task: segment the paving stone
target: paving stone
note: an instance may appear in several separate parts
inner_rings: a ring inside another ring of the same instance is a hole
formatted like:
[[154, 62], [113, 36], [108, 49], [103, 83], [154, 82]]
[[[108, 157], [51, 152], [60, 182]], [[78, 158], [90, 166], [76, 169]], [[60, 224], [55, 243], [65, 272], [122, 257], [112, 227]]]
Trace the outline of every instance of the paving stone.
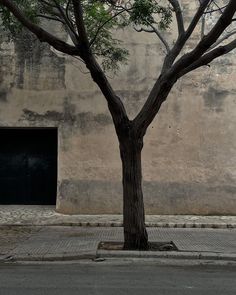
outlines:
[[[96, 255], [97, 246], [100, 241], [123, 241], [123, 229], [118, 226], [122, 225], [122, 215], [76, 215], [70, 216], [56, 213], [54, 206], [0, 206], [0, 256], [5, 258], [5, 254], [16, 257], [27, 257], [41, 259], [52, 259], [53, 255], [56, 257], [73, 257], [77, 255], [81, 257], [86, 256]], [[148, 215], [146, 218], [147, 225], [155, 227], [148, 227], [149, 237], [150, 241], [173, 241], [181, 252], [208, 253], [216, 253], [216, 255], [230, 255], [234, 256], [236, 253], [236, 216], [230, 216], [154, 216]]]
[[4, 226], [0, 226], [0, 255], [5, 256], [10, 251], [14, 249], [17, 245], [18, 244], [26, 240], [30, 237], [35, 233], [39, 231], [39, 228], [35, 227], [18, 227]]
[[[54, 206], [37, 206], [7, 205], [0, 205], [0, 225], [55, 225], [53, 226], [59, 225], [92, 226], [122, 226], [122, 215], [66, 215], [57, 213]], [[146, 215], [146, 226], [186, 228], [184, 227], [209, 228], [209, 227], [216, 228], [236, 228], [236, 216], [210, 216], [172, 215]]]
[[[96, 256], [97, 251], [97, 247], [100, 241], [123, 241], [123, 228], [113, 228], [101, 227], [97, 228], [67, 227], [43, 227], [43, 228], [26, 240], [22, 241], [9, 254], [17, 259], [22, 259], [22, 257], [28, 257], [31, 259], [35, 256], [37, 260], [44, 259], [53, 260], [53, 254], [55, 258], [62, 257], [71, 257]], [[163, 257], [164, 254], [169, 255], [172, 253], [174, 255], [180, 255], [181, 252], [185, 252], [206, 253], [206, 258], [208, 252], [216, 255], [224, 253], [224, 255], [229, 254], [236, 255], [236, 230], [232, 229], [219, 230], [207, 229], [189, 229], [153, 228], [149, 228], [148, 231], [150, 241], [173, 241], [180, 251], [180, 252], [174, 252], [158, 253]], [[151, 257], [152, 253], [148, 252], [144, 256]], [[119, 255], [125, 256], [125, 251]], [[137, 251], [135, 255], [137, 256]]]

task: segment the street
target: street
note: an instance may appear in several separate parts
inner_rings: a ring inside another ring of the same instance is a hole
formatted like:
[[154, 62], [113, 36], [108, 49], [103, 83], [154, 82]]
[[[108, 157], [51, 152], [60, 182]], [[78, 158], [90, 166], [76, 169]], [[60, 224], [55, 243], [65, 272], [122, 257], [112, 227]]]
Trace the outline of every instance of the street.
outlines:
[[231, 295], [236, 294], [236, 270], [235, 266], [200, 265], [190, 266], [172, 266], [143, 263], [109, 264], [101, 262], [98, 263], [92, 262], [91, 263], [69, 264], [57, 264], [51, 265], [47, 264], [25, 265], [4, 264], [0, 265], [0, 295], [40, 295], [45, 294], [49, 295], [53, 294], [68, 295], [74, 294], [89, 295], [121, 295], [125, 294], [134, 295], [151, 295], [155, 294], [162, 295], [183, 295], [187, 294], [212, 295]]

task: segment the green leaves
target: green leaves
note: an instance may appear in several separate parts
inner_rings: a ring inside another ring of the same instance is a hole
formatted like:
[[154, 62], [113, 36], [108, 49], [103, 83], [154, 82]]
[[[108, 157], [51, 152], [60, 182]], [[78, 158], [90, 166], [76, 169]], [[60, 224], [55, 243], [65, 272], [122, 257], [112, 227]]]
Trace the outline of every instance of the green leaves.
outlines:
[[115, 31], [125, 27], [127, 20], [124, 16], [116, 15], [119, 12], [113, 11], [113, 14], [106, 5], [100, 1], [84, 1], [84, 19], [89, 41], [90, 41], [91, 47], [92, 52], [97, 56], [101, 58], [101, 63], [103, 70], [108, 71], [113, 71], [115, 74], [119, 69], [119, 64], [127, 62], [128, 51], [121, 47], [122, 43], [121, 41], [115, 38]]
[[149, 0], [134, 0], [132, 5], [127, 6], [113, 3], [118, 1], [84, 1], [84, 5], [85, 23], [89, 39], [92, 43], [92, 50], [94, 54], [102, 58], [102, 63], [103, 69], [115, 72], [117, 72], [119, 68], [119, 64], [127, 62], [128, 54], [128, 50], [121, 47], [122, 42], [114, 37], [117, 30], [125, 29], [126, 27], [134, 25], [141, 25], [148, 26], [151, 24], [155, 24], [162, 30], [168, 28], [172, 20], [172, 11], [169, 6], [165, 7], [160, 5], [159, 1]]
[[[11, 34], [7, 35], [10, 39], [19, 34], [23, 27], [22, 25], [12, 14], [6, 7], [0, 7], [1, 28]], [[13, 2], [15, 2], [19, 8], [23, 11], [25, 16], [31, 21], [35, 23], [37, 23], [38, 22], [36, 18], [37, 9], [36, 8], [37, 4], [36, 2], [38, 1], [30, 0], [17, 0]]]
[[159, 5], [159, 1], [151, 0], [135, 0], [131, 10], [130, 11], [130, 20], [136, 25], [143, 25], [147, 26], [150, 24], [154, 24], [154, 23], [158, 24], [160, 29], [164, 29], [168, 28], [172, 20], [172, 11], [170, 7], [170, 6], [165, 7], [160, 4]]
[[[170, 7], [161, 5], [159, 0], [134, 0], [128, 3], [121, 4], [114, 0], [81, 0], [83, 8], [83, 17], [88, 39], [90, 43], [90, 48], [94, 55], [98, 57], [104, 70], [109, 71], [117, 72], [121, 63], [126, 63], [128, 56], [128, 50], [122, 47], [122, 42], [116, 38], [116, 32], [129, 26], [146, 26], [153, 25], [162, 30], [168, 28], [172, 19], [172, 11]], [[31, 22], [40, 24], [41, 21], [46, 19], [51, 21], [48, 29], [50, 32], [50, 26], [58, 25], [70, 34], [76, 46], [77, 46], [78, 34], [76, 27], [74, 9], [71, 0], [14, 0], [14, 2], [21, 11]], [[10, 32], [13, 37], [19, 34], [22, 26], [6, 7], [0, 5], [0, 12], [1, 26], [6, 30]]]
[[139, 25], [145, 25], [148, 23], [153, 23], [154, 21], [153, 13], [154, 15], [156, 8], [156, 6], [155, 1], [149, 0], [137, 0], [135, 1], [134, 2], [133, 7], [130, 13], [130, 19], [134, 24]]

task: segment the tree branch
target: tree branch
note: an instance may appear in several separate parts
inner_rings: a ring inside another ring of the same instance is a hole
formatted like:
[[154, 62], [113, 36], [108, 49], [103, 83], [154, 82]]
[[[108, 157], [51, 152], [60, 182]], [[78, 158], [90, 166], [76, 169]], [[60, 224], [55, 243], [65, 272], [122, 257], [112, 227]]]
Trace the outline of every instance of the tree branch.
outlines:
[[203, 38], [205, 34], [205, 30], [206, 20], [204, 16], [202, 17], [201, 26], [201, 38]]
[[169, 1], [173, 8], [175, 12], [177, 23], [179, 35], [183, 35], [185, 31], [183, 17], [181, 8], [180, 4], [178, 0], [169, 0]]
[[170, 48], [167, 42], [160, 32], [151, 24], [149, 22], [148, 24], [151, 28], [152, 29], [144, 28], [143, 27], [139, 29], [135, 28], [134, 27], [135, 31], [140, 32], [144, 31], [145, 32], [151, 33], [155, 33], [164, 45], [166, 49], [167, 53], [170, 52]]
[[220, 46], [214, 49], [208, 53], [204, 55], [199, 59], [193, 63], [188, 67], [183, 70], [178, 74], [178, 78], [179, 78], [192, 71], [202, 66], [207, 65], [215, 59], [230, 52], [236, 48], [236, 40], [235, 40], [224, 46]]
[[117, 132], [119, 132], [119, 127], [124, 124], [124, 123], [129, 121], [128, 118], [125, 108], [121, 100], [116, 94], [108, 80], [105, 75], [100, 66], [97, 62], [92, 54], [87, 54], [87, 55], [83, 57], [83, 59], [88, 69], [89, 70], [94, 81], [99, 87], [107, 101], [108, 105], [108, 107], [112, 116], [116, 129]]
[[67, 31], [68, 31], [70, 36], [72, 40], [76, 46], [79, 45], [78, 42], [78, 36], [73, 25], [73, 24], [67, 16], [63, 9], [57, 1], [58, 0], [53, 0], [54, 3], [57, 10], [58, 10], [61, 17], [64, 21], [64, 22], [67, 27]]
[[152, 28], [154, 32], [158, 37], [164, 45], [168, 53], [170, 50], [170, 48], [167, 42], [160, 32], [157, 30], [155, 26], [154, 26], [150, 23], [147, 24]]
[[54, 7], [56, 6], [51, 3], [45, 0], [41, 0], [39, 1], [46, 5], [52, 8], [56, 8]]
[[175, 81], [172, 76], [169, 80], [169, 75], [167, 74], [162, 74], [158, 79], [154, 85], [143, 107], [133, 121], [133, 123], [136, 129], [139, 132], [140, 136], [144, 136], [148, 127], [151, 123], [160, 109], [164, 101], [165, 101], [173, 86]]
[[167, 56], [163, 68], [162, 73], [152, 89], [148, 98], [143, 107], [135, 118], [134, 123], [137, 129], [144, 135], [147, 128], [155, 117], [177, 79], [182, 75], [187, 72], [211, 61], [217, 57], [226, 53], [234, 49], [236, 45], [236, 41], [234, 41], [225, 46], [220, 47], [202, 56], [217, 40], [223, 32], [229, 25], [231, 23], [236, 10], [236, 0], [230, 0], [229, 3], [216, 24], [212, 29], [199, 43], [194, 50], [182, 57], [172, 66], [173, 62], [179, 54], [188, 39], [194, 30], [210, 1], [211, 0], [206, 0], [201, 2], [200, 6], [198, 10], [184, 35], [179, 37], [174, 47]]
[[224, 36], [216, 41], [210, 48], [210, 50], [215, 48], [220, 44], [232, 36], [236, 34], [236, 29], [232, 30], [231, 32], [229, 32]]
[[227, 7], [227, 5], [225, 5], [221, 7], [214, 1], [211, 2], [217, 7], [216, 9], [212, 9], [205, 12], [205, 14], [214, 13], [212, 12], [221, 11], [219, 12], [223, 13], [223, 9]]
[[90, 42], [90, 44], [89, 42], [90, 48], [96, 40], [97, 37], [99, 33], [102, 29], [107, 24], [112, 20], [124, 12], [126, 10], [122, 10], [115, 14], [102, 24], [99, 26], [94, 36]]
[[171, 89], [177, 79], [176, 73], [174, 72], [171, 73], [171, 70], [168, 71], [179, 54], [187, 41], [193, 32], [205, 10], [211, 0], [204, 0], [200, 5], [195, 15], [186, 32], [182, 33], [178, 38], [176, 43], [172, 50], [168, 53], [163, 64], [162, 73], [152, 89], [147, 100], [142, 108], [134, 120], [134, 123], [143, 136], [144, 135], [148, 127], [155, 117], [159, 110], [162, 104], [165, 100]]
[[211, 0], [204, 0], [206, 1], [202, 1], [202, 2], [198, 9], [189, 26], [188, 29], [187, 29], [183, 39], [183, 46], [188, 39], [189, 39], [196, 27], [199, 21], [204, 13], [204, 12]]
[[80, 45], [86, 49], [90, 48], [89, 47], [89, 41], [87, 35], [86, 29], [84, 24], [83, 15], [83, 10], [81, 2], [81, 0], [72, 0], [74, 12], [76, 24], [77, 30], [79, 35]]
[[197, 11], [194, 16], [185, 33], [179, 36], [179, 37], [173, 48], [168, 55], [167, 55], [163, 64], [162, 72], [164, 72], [171, 67], [174, 62], [178, 56], [195, 29], [204, 12], [211, 0], [205, 0], [203, 1], [202, 1]]
[[44, 18], [44, 19], [56, 21], [61, 23], [65, 25], [65, 22], [60, 18], [55, 17], [46, 15], [44, 14], [37, 14], [36, 17], [40, 18]]
[[110, 112], [111, 113], [118, 137], [119, 137], [120, 128], [119, 127], [129, 121], [125, 108], [121, 100], [115, 93], [105, 74], [102, 70], [100, 66], [93, 55], [89, 46], [89, 43], [83, 18], [83, 12], [82, 5], [80, 0], [72, 0], [76, 22], [77, 29], [79, 34], [80, 46], [81, 52], [80, 56], [84, 61], [88, 69], [89, 70], [94, 81], [99, 87], [107, 101]]
[[236, 9], [236, 1], [234, 0], [230, 0], [230, 1], [226, 8], [217, 22], [208, 34], [203, 37], [194, 50], [193, 50], [179, 59], [175, 64], [172, 69], [173, 75], [179, 74], [178, 73], [178, 72], [189, 66], [197, 60], [214, 44], [224, 31], [231, 23], [235, 13]]
[[36, 36], [42, 42], [46, 42], [57, 50], [63, 53], [65, 53], [69, 55], [79, 55], [79, 49], [75, 47], [70, 45], [58, 38], [48, 32], [32, 22], [27, 18], [24, 14], [12, 1], [8, 0], [0, 0], [0, 5], [1, 5], [7, 8], [17, 19], [17, 20]]

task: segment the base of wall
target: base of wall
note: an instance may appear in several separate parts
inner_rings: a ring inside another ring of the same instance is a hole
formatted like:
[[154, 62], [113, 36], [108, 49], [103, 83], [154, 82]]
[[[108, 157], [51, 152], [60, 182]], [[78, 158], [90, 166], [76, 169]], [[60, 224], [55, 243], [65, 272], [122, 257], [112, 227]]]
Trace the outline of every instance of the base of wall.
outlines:
[[[144, 182], [144, 197], [146, 214], [153, 215], [236, 215], [236, 187], [229, 185], [219, 185], [190, 183], [170, 183]], [[117, 182], [69, 180], [64, 180], [59, 187], [59, 198], [58, 196], [56, 211], [65, 214], [92, 214], [96, 215], [103, 214], [122, 214], [122, 190], [121, 183]]]

